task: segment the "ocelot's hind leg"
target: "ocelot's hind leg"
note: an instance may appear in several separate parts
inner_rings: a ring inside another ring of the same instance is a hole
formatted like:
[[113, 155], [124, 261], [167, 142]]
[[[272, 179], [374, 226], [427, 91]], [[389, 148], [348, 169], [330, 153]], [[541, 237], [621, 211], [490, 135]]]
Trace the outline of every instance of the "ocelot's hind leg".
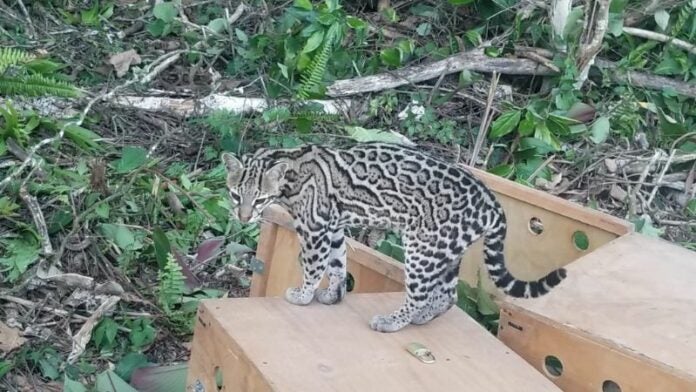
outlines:
[[439, 251], [435, 245], [429, 246], [423, 246], [423, 241], [418, 241], [415, 235], [405, 235], [405, 270], [406, 278], [405, 282], [406, 298], [402, 306], [397, 310], [388, 315], [380, 315], [373, 317], [369, 325], [372, 329], [381, 332], [393, 332], [399, 330], [411, 323], [415, 317], [425, 311], [429, 306], [429, 297], [438, 285], [437, 276], [444, 272], [448, 264], [444, 252]]
[[452, 259], [453, 264], [447, 267], [438, 280], [438, 284], [432, 292], [428, 302], [428, 306], [424, 308], [422, 312], [414, 316], [411, 324], [424, 324], [434, 319], [447, 312], [450, 308], [456, 304], [458, 299], [457, 286], [459, 280], [458, 276], [459, 268], [459, 259]]
[[329, 283], [327, 288], [321, 288], [317, 289], [316, 294], [317, 300], [321, 303], [329, 305], [338, 303], [342, 300], [346, 293], [346, 279], [347, 275], [346, 268], [346, 249], [344, 231], [342, 228], [333, 232], [331, 236], [331, 249], [328, 258], [328, 267], [327, 272], [329, 279]]

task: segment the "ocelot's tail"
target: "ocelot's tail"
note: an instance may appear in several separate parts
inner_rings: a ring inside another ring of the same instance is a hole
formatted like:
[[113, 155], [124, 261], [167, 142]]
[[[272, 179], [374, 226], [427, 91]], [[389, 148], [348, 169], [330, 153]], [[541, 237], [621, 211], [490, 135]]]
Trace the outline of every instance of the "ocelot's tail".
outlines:
[[497, 222], [491, 227], [485, 236], [484, 241], [484, 260], [491, 278], [497, 287], [507, 294], [513, 297], [523, 298], [538, 297], [548, 293], [550, 289], [558, 285], [566, 276], [566, 271], [562, 268], [555, 270], [538, 280], [534, 281], [525, 281], [514, 278], [505, 266], [504, 253], [504, 243], [507, 227], [504, 214], [501, 211]]

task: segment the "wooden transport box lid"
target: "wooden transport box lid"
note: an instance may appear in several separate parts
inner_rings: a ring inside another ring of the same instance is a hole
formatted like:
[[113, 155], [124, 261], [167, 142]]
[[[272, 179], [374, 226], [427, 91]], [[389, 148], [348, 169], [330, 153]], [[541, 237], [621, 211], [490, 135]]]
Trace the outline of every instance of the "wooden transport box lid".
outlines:
[[551, 323], [565, 327], [620, 350], [637, 354], [649, 360], [653, 360], [696, 378], [696, 253], [680, 246], [660, 239], [633, 233], [621, 237], [567, 266], [568, 278], [548, 294], [536, 299], [506, 299], [506, 304], [541, 317]]
[[[271, 297], [206, 300], [201, 303], [194, 339], [188, 385], [195, 383], [196, 378], [213, 369], [200, 369], [217, 361], [223, 375], [224, 390], [233, 391], [267, 390], [308, 392], [315, 391], [419, 391], [474, 391], [478, 392], [531, 391], [561, 391], [555, 385], [456, 307], [427, 325], [407, 327], [399, 332], [387, 334], [374, 332], [367, 326], [372, 315], [390, 312], [401, 303], [403, 293], [349, 294], [339, 305], [327, 306], [316, 302], [304, 307], [291, 305], [281, 298]], [[406, 345], [413, 341], [421, 343], [431, 350], [437, 361], [432, 364], [424, 364], [406, 351]], [[219, 358], [204, 358], [213, 355]]]

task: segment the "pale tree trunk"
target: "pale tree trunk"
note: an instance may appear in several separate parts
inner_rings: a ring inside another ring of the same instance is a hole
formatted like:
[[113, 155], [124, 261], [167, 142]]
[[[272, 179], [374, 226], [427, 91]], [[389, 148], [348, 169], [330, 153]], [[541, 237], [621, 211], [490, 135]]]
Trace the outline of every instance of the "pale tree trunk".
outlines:
[[580, 39], [578, 51], [576, 57], [576, 63], [578, 71], [578, 77], [575, 84], [576, 89], [580, 89], [588, 77], [589, 70], [594, 63], [596, 57], [601, 49], [604, 37], [608, 28], [610, 0], [586, 0], [586, 7], [583, 32]]
[[567, 46], [563, 35], [566, 27], [568, 17], [571, 11], [572, 5], [572, 0], [552, 0], [549, 10], [552, 27], [552, 37], [557, 49], [562, 52], [566, 52]]

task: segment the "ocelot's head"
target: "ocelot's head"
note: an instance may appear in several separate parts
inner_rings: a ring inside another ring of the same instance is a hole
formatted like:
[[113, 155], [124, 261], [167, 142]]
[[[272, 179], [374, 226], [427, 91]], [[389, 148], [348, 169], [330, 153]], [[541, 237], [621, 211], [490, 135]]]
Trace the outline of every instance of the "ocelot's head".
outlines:
[[233, 205], [233, 214], [236, 210], [237, 218], [242, 222], [254, 222], [259, 220], [264, 209], [275, 202], [280, 195], [284, 180], [284, 176], [289, 166], [286, 162], [275, 162], [264, 159], [256, 159], [252, 156], [244, 155], [241, 161], [229, 153], [222, 153], [222, 160], [227, 171], [226, 183], [229, 190], [229, 195]]

